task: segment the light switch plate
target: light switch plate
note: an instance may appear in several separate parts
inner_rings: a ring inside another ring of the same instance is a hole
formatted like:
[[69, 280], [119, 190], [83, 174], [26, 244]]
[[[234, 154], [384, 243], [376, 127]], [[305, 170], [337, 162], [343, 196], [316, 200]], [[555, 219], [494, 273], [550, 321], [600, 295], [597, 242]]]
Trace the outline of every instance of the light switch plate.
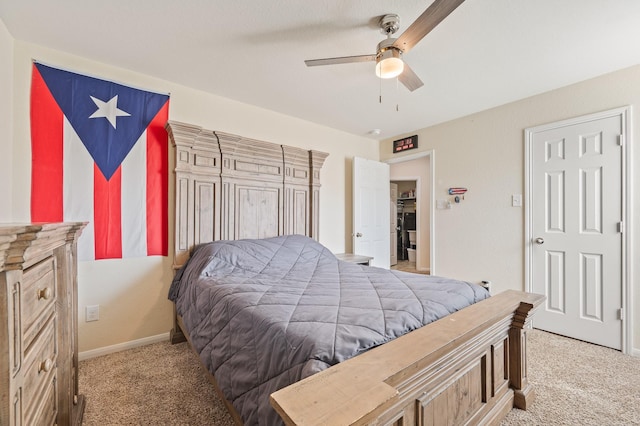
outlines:
[[439, 209], [451, 209], [451, 202], [448, 200], [436, 200], [436, 208]]
[[522, 205], [522, 195], [520, 194], [516, 194], [512, 195], [512, 206], [515, 207], [521, 207]]

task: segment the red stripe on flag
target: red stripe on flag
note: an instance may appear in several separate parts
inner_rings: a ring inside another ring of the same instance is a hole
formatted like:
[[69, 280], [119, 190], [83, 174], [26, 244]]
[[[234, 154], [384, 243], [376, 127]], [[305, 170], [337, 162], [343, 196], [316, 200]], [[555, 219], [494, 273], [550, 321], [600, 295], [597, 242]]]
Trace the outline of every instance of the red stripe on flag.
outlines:
[[107, 181], [98, 166], [94, 164], [94, 224], [95, 246], [95, 259], [118, 258], [122, 257], [121, 209], [121, 180], [122, 174], [121, 167], [118, 168], [109, 181]]
[[32, 68], [31, 99], [30, 111], [32, 155], [31, 194], [31, 222], [58, 222], [64, 220], [63, 213], [63, 114], [34, 64]]
[[147, 178], [146, 182], [147, 204], [146, 214], [147, 232], [147, 254], [167, 256], [168, 252], [168, 137], [164, 126], [168, 118], [169, 101], [167, 101], [154, 118], [147, 129]]

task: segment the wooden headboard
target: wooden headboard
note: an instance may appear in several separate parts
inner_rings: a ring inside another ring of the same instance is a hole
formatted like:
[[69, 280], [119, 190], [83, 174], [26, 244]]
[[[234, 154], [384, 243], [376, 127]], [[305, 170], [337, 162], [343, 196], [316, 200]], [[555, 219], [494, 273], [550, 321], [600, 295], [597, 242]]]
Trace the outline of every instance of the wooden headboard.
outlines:
[[218, 240], [231, 240], [249, 238], [263, 238], [291, 234], [303, 234], [318, 240], [319, 231], [320, 171], [328, 153], [321, 152], [250, 139], [175, 121], [169, 121], [165, 126], [175, 151], [175, 218], [174, 267], [178, 268], [185, 263], [193, 246], [202, 243]]

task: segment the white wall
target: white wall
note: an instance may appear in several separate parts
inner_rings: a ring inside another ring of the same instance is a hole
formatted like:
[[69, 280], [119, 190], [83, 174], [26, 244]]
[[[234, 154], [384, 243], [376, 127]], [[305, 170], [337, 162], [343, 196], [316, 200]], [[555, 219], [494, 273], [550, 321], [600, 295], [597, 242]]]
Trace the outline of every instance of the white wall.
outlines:
[[[485, 279], [493, 281], [493, 290], [498, 292], [508, 288], [524, 290], [524, 209], [519, 207], [511, 207], [511, 194], [524, 194], [524, 129], [530, 127], [627, 105], [632, 105], [634, 109], [632, 125], [636, 135], [640, 130], [640, 65], [606, 75], [455, 120], [395, 137], [380, 143], [381, 160], [391, 157], [391, 143], [393, 139], [418, 133], [420, 150], [435, 149], [435, 199], [448, 199], [447, 188], [451, 186], [464, 186], [469, 189], [463, 202], [454, 205], [451, 210], [435, 210], [435, 267], [437, 274], [478, 282]], [[638, 282], [640, 272], [636, 267], [634, 285], [634, 348], [640, 348], [640, 290]], [[640, 148], [634, 135], [631, 139], [635, 175], [640, 176]], [[640, 197], [636, 196], [633, 204], [635, 233], [640, 225]], [[635, 238], [633, 257], [628, 260], [631, 265], [640, 265], [640, 238]]]
[[0, 222], [11, 222], [12, 206], [12, 188], [11, 184], [12, 178], [12, 166], [13, 124], [12, 106], [13, 96], [13, 39], [1, 19], [0, 22], [0, 129], [2, 129], [3, 136], [0, 140], [0, 201]]
[[[30, 168], [29, 99], [32, 58], [67, 69], [154, 91], [171, 93], [170, 119], [196, 124], [206, 128], [303, 148], [311, 148], [330, 153], [322, 170], [321, 179], [320, 241], [335, 252], [343, 252], [350, 247], [351, 222], [351, 196], [347, 189], [351, 187], [351, 157], [356, 156], [378, 160], [378, 141], [355, 136], [263, 109], [240, 103], [158, 79], [22, 42], [16, 40], [14, 62], [14, 102], [13, 189], [13, 220], [29, 221]], [[168, 332], [171, 326], [172, 308], [166, 294], [172, 278], [171, 258], [149, 257], [134, 259], [81, 262], [79, 266], [79, 351], [86, 351]], [[87, 323], [84, 320], [84, 305], [101, 305], [100, 321]], [[170, 235], [173, 231], [173, 213], [170, 208]], [[170, 190], [170, 205], [173, 204], [173, 186]], [[10, 190], [1, 182], [2, 192]], [[171, 234], [170, 253], [174, 242]]]

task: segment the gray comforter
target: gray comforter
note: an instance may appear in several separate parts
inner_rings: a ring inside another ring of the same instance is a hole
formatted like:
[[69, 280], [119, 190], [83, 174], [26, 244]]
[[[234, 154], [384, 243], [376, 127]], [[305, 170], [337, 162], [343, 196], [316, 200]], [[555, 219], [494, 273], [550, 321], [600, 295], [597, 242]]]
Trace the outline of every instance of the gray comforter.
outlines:
[[214, 376], [225, 397], [232, 403], [247, 425], [265, 425], [280, 424], [281, 420], [269, 404], [269, 395], [276, 390], [384, 343], [487, 297], [488, 293], [480, 286], [450, 279], [388, 270], [339, 261], [327, 248], [307, 237], [295, 235], [256, 240], [220, 241], [198, 246], [187, 264], [178, 272], [170, 290], [169, 298], [175, 302], [178, 314], [182, 316], [192, 343], [203, 362]]

